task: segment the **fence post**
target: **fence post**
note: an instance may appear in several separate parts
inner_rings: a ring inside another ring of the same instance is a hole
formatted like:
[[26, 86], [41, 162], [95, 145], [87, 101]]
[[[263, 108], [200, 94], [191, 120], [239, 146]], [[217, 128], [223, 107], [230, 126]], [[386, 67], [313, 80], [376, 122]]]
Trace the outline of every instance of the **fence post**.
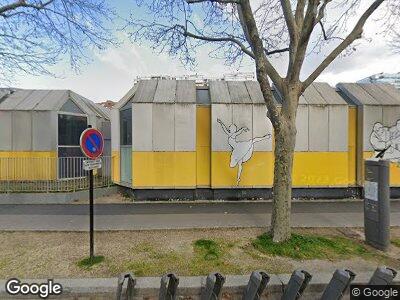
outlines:
[[303, 270], [295, 270], [292, 274], [290, 279], [284, 291], [284, 293], [281, 299], [284, 300], [295, 300], [300, 298], [311, 279], [313, 276], [309, 273]]
[[270, 276], [264, 271], [253, 271], [251, 275], [247, 286], [242, 299], [245, 300], [259, 300], [268, 283], [270, 279]]
[[334, 273], [332, 278], [329, 283], [325, 289], [321, 298], [321, 300], [338, 300], [342, 298], [346, 290], [354, 279], [356, 275], [356, 274], [349, 270], [343, 270], [338, 269]]
[[[134, 292], [134, 288], [136, 284], [136, 279], [134, 279], [131, 273], [123, 273], [119, 276], [118, 281], [116, 300], [121, 300], [125, 299], [128, 300], [133, 300]], [[126, 278], [127, 280], [127, 286], [125, 296], [123, 299], [123, 286]]]
[[212, 273], [207, 276], [206, 281], [206, 285], [203, 291], [201, 296], [201, 300], [219, 300], [221, 297], [222, 287], [225, 282], [225, 278], [222, 274], [218, 273]]
[[393, 269], [384, 266], [382, 267], [378, 267], [373, 274], [368, 284], [369, 285], [390, 285], [393, 281], [397, 274], [397, 273], [398, 272]]
[[176, 277], [175, 274], [172, 273], [164, 275], [161, 279], [161, 282], [159, 294], [159, 300], [175, 300], [177, 296], [177, 289], [179, 282], [179, 278]]

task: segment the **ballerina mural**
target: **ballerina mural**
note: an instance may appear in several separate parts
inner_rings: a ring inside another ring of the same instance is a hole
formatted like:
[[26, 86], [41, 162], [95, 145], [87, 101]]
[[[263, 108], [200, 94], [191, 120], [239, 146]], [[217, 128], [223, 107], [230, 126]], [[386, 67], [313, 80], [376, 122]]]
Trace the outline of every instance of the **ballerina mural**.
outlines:
[[237, 185], [239, 185], [242, 171], [244, 163], [251, 159], [254, 149], [254, 144], [261, 141], [271, 138], [271, 134], [267, 134], [261, 137], [256, 137], [252, 139], [244, 141], [238, 141], [237, 137], [244, 132], [248, 132], [250, 130], [246, 127], [239, 128], [238, 130], [236, 125], [232, 124], [228, 127], [219, 119], [216, 120], [221, 126], [224, 132], [228, 137], [228, 143], [232, 150], [230, 162], [230, 167], [234, 168], [238, 165], [237, 180]]

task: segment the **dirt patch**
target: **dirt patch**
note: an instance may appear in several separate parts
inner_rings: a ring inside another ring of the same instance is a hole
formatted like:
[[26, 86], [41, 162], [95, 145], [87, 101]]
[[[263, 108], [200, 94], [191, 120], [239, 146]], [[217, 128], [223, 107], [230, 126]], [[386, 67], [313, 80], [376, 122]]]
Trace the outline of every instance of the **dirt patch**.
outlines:
[[[332, 259], [328, 257], [322, 260], [297, 260], [285, 257], [275, 256], [261, 252], [254, 248], [252, 243], [256, 237], [264, 233], [264, 229], [200, 229], [194, 230], [123, 231], [119, 232], [101, 232], [95, 233], [95, 254], [104, 256], [104, 261], [89, 268], [82, 268], [78, 263], [88, 255], [88, 233], [72, 232], [0, 232], [0, 278], [54, 278], [77, 277], [115, 277], [121, 272], [132, 271], [138, 276], [158, 276], [168, 272], [174, 272], [181, 276], [190, 275], [204, 275], [213, 271], [219, 271], [225, 274], [247, 274], [256, 269], [263, 269], [271, 273], [289, 273], [296, 268], [305, 268], [312, 272], [330, 272], [339, 267], [350, 268], [357, 272], [374, 270], [377, 265], [386, 265], [399, 269], [400, 261], [396, 258], [366, 246], [361, 239], [351, 238], [367, 248], [369, 255], [358, 257], [354, 256], [341, 260], [336, 257]], [[348, 238], [339, 229], [304, 229], [294, 230], [299, 234], [318, 234], [327, 237], [339, 237]], [[400, 236], [400, 230], [394, 229], [392, 234], [394, 238]], [[205, 251], [210, 251], [218, 255], [207, 255]]]
[[[96, 197], [95, 202], [97, 204], [115, 204], [128, 203], [132, 203], [133, 200], [131, 198], [123, 196], [122, 194], [118, 193], [107, 196], [100, 197]], [[78, 199], [74, 201], [73, 200], [72, 204], [88, 204], [89, 201], [86, 199]]]

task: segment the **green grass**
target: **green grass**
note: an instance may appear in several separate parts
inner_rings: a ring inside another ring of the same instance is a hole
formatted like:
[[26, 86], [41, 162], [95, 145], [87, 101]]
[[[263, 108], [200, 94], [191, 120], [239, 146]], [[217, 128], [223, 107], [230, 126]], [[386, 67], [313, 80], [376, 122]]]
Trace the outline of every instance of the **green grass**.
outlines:
[[104, 260], [104, 256], [93, 256], [92, 258], [88, 257], [81, 260], [77, 263], [78, 266], [84, 269], [89, 269], [93, 266], [97, 264], [99, 264], [103, 262]]
[[393, 246], [394, 244], [395, 246], [400, 248], [400, 239], [393, 239], [392, 242]]
[[373, 255], [364, 245], [350, 239], [341, 237], [325, 237], [313, 235], [308, 235], [292, 234], [291, 239], [282, 243], [273, 243], [271, 236], [267, 234], [259, 235], [255, 240], [251, 241], [254, 248], [263, 253], [273, 256], [278, 256], [289, 257], [295, 259], [340, 259], [349, 258], [353, 256], [360, 256], [367, 257]]
[[194, 242], [194, 250], [203, 257], [204, 260], [209, 261], [216, 260], [220, 258], [221, 256], [221, 250], [217, 243], [213, 240], [199, 239]]

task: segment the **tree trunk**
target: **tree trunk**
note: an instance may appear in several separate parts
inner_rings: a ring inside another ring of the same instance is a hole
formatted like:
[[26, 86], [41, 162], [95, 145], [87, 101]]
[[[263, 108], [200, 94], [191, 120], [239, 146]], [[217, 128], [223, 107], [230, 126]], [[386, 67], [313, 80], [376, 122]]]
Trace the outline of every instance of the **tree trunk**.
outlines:
[[298, 97], [292, 94], [293, 95], [287, 95], [285, 98], [287, 104], [282, 107], [282, 119], [279, 125], [275, 129], [275, 148], [274, 152], [275, 156], [274, 175], [273, 198], [274, 203], [273, 207], [271, 225], [271, 234], [274, 242], [279, 243], [288, 240], [291, 235], [290, 217], [291, 213], [292, 183], [292, 174], [293, 160], [296, 137], [296, 126], [295, 122]]

